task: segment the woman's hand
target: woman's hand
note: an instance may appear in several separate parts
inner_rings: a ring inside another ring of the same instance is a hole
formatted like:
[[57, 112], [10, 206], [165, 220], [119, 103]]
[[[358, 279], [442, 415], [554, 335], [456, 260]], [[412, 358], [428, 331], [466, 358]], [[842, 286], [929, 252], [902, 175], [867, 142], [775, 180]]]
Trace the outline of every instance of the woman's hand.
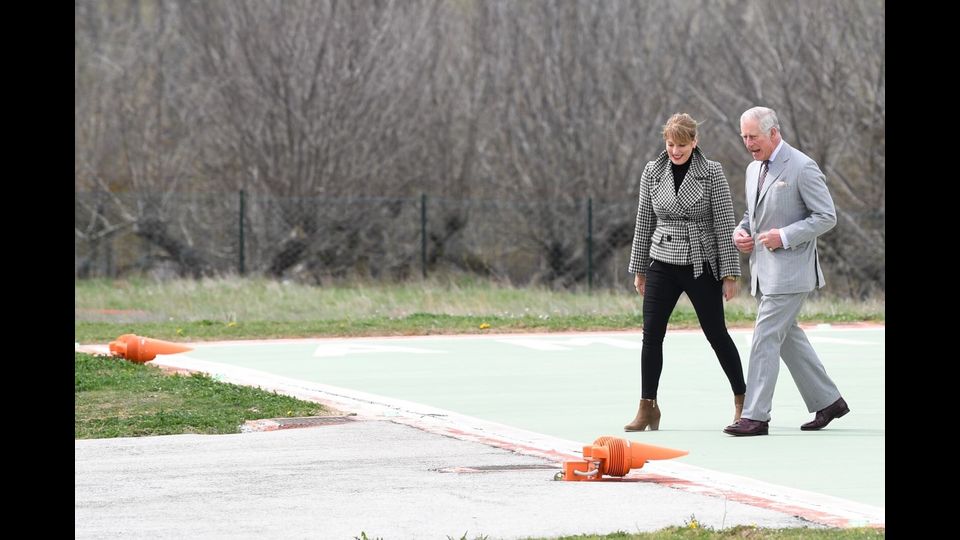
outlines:
[[722, 288], [723, 292], [723, 296], [726, 301], [729, 301], [737, 295], [739, 291], [738, 281], [729, 279], [723, 279], [723, 283]]
[[635, 277], [635, 288], [638, 293], [643, 296], [645, 292], [645, 275], [637, 274]]

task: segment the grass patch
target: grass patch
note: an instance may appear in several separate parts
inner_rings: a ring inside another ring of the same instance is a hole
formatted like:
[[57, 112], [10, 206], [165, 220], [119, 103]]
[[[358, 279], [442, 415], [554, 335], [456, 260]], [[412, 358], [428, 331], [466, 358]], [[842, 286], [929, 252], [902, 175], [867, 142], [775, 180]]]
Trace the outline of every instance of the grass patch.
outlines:
[[[587, 534], [557, 537], [529, 537], [524, 540], [682, 540], [711, 540], [734, 539], [761, 540], [868, 540], [885, 538], [885, 530], [870, 528], [850, 528], [846, 529], [828, 528], [808, 528], [774, 529], [745, 526], [738, 526], [720, 530], [700, 526], [695, 518], [684, 526], [675, 526], [648, 533], [628, 533], [621, 531], [604, 535]], [[369, 537], [364, 531], [353, 540], [384, 540], [380, 537]], [[488, 540], [487, 536], [481, 534], [470, 538], [465, 534], [458, 540]], [[447, 540], [454, 540], [454, 537], [447, 536]]]
[[[455, 281], [428, 281], [398, 284], [358, 283], [321, 287], [256, 279], [222, 278], [217, 279], [160, 281], [138, 280], [87, 280], [75, 282], [75, 340], [84, 343], [103, 343], [127, 332], [172, 341], [197, 340], [474, 333], [639, 330], [642, 326], [642, 298], [632, 291], [556, 291], [539, 288], [518, 288], [493, 282]], [[799, 318], [802, 323], [883, 322], [885, 315], [883, 300], [860, 302], [814, 296], [806, 302]], [[756, 301], [741, 291], [741, 295], [725, 305], [727, 324], [732, 327], [752, 327], [756, 316]], [[684, 295], [669, 321], [672, 328], [699, 327], [693, 307]]]
[[167, 375], [155, 366], [134, 363], [109, 357], [99, 357], [75, 352], [75, 439], [197, 433], [210, 434], [239, 433], [242, 422], [256, 419], [330, 414], [322, 405], [248, 387], [218, 382], [206, 375]]
[[885, 538], [885, 529], [861, 528], [838, 529], [830, 528], [809, 528], [771, 529], [746, 526], [739, 526], [721, 530], [715, 530], [694, 525], [694, 521], [683, 527], [671, 527], [648, 533], [631, 533], [621, 532], [604, 535], [583, 535], [559, 537], [553, 540], [671, 540], [675, 539], [702, 540], [732, 539], [765, 540], [864, 540]]

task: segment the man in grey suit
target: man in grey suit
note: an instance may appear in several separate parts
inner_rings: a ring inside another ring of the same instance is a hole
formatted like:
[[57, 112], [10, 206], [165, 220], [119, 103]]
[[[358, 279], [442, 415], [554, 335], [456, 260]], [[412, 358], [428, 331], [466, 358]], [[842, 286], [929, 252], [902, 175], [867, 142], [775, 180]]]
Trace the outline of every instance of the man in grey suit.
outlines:
[[801, 426], [801, 430], [817, 430], [850, 411], [796, 320], [804, 301], [812, 290], [825, 286], [817, 252], [817, 237], [830, 230], [836, 223], [836, 211], [822, 172], [812, 159], [782, 140], [778, 118], [773, 110], [765, 107], [754, 107], [744, 112], [740, 119], [741, 134], [745, 146], [755, 159], [746, 170], [747, 211], [734, 231], [733, 240], [739, 251], [750, 254], [751, 294], [758, 298], [759, 304], [750, 355], [744, 408], [740, 420], [724, 429], [725, 433], [737, 436], [767, 435], [773, 396], [782, 356], [809, 411], [816, 412], [815, 419]]

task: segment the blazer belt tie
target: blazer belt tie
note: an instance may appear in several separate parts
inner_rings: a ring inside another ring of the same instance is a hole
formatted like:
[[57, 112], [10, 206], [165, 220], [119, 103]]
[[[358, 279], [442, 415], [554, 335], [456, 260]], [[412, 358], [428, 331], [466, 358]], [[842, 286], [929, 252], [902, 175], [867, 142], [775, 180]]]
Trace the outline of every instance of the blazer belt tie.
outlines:
[[702, 262], [705, 260], [702, 248], [701, 226], [696, 222], [690, 221], [685, 222], [687, 228], [690, 248], [691, 248], [691, 262], [693, 265], [694, 278], [697, 279], [703, 272], [703, 267]]

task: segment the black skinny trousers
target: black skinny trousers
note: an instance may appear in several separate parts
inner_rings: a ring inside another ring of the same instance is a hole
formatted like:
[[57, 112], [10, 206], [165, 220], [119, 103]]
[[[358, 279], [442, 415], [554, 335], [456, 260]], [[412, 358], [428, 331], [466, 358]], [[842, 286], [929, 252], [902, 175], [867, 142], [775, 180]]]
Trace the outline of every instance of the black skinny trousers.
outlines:
[[685, 292], [693, 305], [701, 326], [727, 377], [734, 394], [745, 394], [745, 385], [740, 356], [725, 325], [723, 305], [722, 282], [715, 279], [708, 265], [704, 264], [704, 270], [698, 278], [694, 279], [692, 265], [675, 265], [654, 260], [646, 273], [645, 292], [643, 302], [643, 339], [641, 355], [641, 397], [645, 399], [656, 399], [663, 363], [663, 342], [669, 318], [677, 303], [681, 293]]

